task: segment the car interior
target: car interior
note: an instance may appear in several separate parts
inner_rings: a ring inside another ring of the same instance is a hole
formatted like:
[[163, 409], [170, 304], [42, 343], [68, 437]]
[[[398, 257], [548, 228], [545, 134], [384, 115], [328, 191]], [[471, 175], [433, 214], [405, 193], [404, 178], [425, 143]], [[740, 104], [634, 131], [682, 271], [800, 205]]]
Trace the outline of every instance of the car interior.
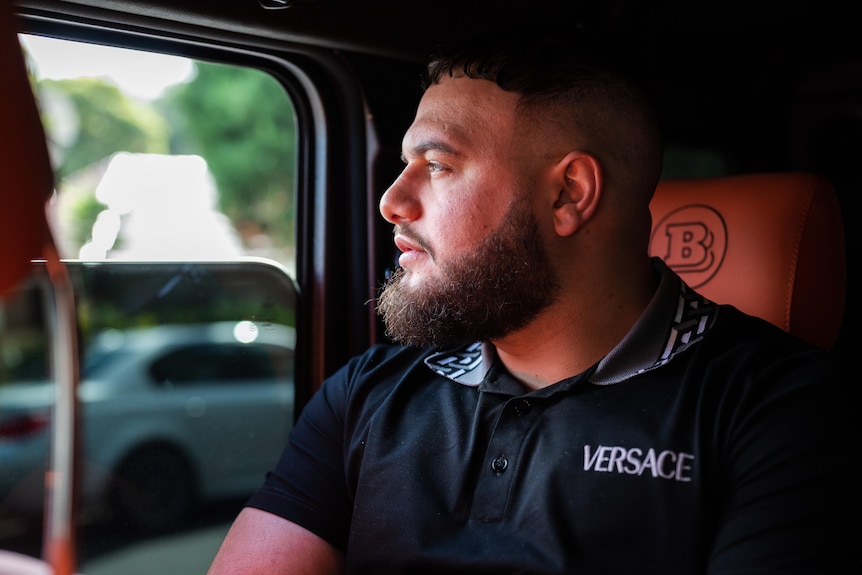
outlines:
[[[651, 254], [664, 258], [693, 287], [715, 302], [734, 304], [850, 361], [852, 327], [860, 318], [854, 291], [859, 244], [850, 201], [862, 186], [857, 166], [862, 138], [862, 25], [845, 2], [691, 4], [674, 0], [661, 2], [607, 1], [464, 2], [423, 7], [385, 0], [248, 0], [218, 3], [195, 0], [18, 0], [3, 8], [0, 59], [4, 84], [0, 168], [4, 180], [0, 224], [0, 357], [11, 357], [27, 331], [15, 330], [22, 286], [31, 290], [44, 355], [42, 377], [53, 381], [52, 432], [44, 450], [46, 480], [38, 516], [23, 521], [9, 513], [14, 496], [0, 492], [0, 573], [203, 573], [246, 495], [236, 494], [222, 505], [199, 503], [182, 523], [157, 531], [92, 528], [82, 523], [81, 498], [82, 435], [89, 412], [80, 406], [81, 368], [94, 316], [127, 322], [132, 294], [157, 302], [173, 276], [157, 276], [150, 287], [140, 275], [120, 288], [100, 292], [76, 279], [89, 260], [63, 249], [68, 241], [52, 209], [73, 186], [59, 167], [55, 127], [43, 89], [54, 85], [34, 78], [27, 36], [145, 52], [265, 72], [287, 96], [288, 105], [264, 99], [250, 108], [265, 118], [278, 105], [292, 121], [293, 139], [271, 163], [290, 164], [282, 197], [257, 212], [290, 212], [290, 257], [275, 263], [248, 248], [240, 255], [150, 258], [148, 263], [185, 262], [184, 281], [217, 262], [238, 266], [235, 276], [218, 283], [234, 290], [207, 309], [235, 306], [228, 319], [283, 323], [295, 328], [292, 421], [327, 376], [360, 351], [386, 337], [371, 304], [397, 256], [389, 227], [376, 210], [379, 198], [401, 170], [401, 140], [421, 95], [419, 79], [427, 58], [438, 46], [487, 27], [531, 20], [564, 22], [614, 37], [620, 47], [637, 55], [654, 91], [665, 139], [664, 172], [652, 204]], [[278, 268], [285, 291], [271, 296], [248, 285], [261, 265]], [[3, 458], [17, 449], [0, 418], [0, 475], [10, 473]], [[113, 315], [93, 316], [89, 306], [99, 296], [113, 299]], [[222, 135], [235, 153], [244, 134], [241, 121]], [[189, 107], [212, 123], [227, 111], [211, 113], [201, 100]], [[140, 307], [140, 322], [165, 323], [165, 317]], [[3, 387], [10, 383], [0, 364], [0, 417], [5, 409]], [[274, 312], [267, 302], [287, 296], [286, 313]], [[129, 261], [94, 258], [105, 270]], [[262, 228], [279, 222], [260, 216]]]

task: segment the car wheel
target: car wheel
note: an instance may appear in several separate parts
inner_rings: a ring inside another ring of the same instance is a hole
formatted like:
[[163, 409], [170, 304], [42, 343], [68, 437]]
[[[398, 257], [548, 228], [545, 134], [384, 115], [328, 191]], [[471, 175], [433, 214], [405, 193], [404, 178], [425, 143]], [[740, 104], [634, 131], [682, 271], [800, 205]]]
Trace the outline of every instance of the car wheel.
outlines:
[[177, 526], [188, 514], [194, 503], [194, 480], [191, 467], [182, 453], [170, 446], [156, 445], [139, 449], [128, 456], [118, 468], [111, 492], [111, 503], [115, 519], [129, 527], [150, 531], [159, 531]]

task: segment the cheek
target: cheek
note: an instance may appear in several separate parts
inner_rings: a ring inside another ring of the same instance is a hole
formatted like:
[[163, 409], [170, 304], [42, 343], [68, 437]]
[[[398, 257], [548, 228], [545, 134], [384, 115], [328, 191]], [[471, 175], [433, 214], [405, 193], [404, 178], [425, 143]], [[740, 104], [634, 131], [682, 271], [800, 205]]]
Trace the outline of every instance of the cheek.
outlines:
[[513, 197], [517, 195], [510, 181], [500, 180], [503, 176], [501, 169], [490, 172], [477, 170], [464, 174], [457, 182], [453, 182], [446, 190], [434, 195], [439, 201], [425, 202], [425, 215], [431, 225], [430, 231], [433, 235], [433, 243], [448, 254], [464, 253], [481, 242], [490, 234], [495, 231], [509, 208]]
[[496, 212], [496, 206], [487, 205], [474, 201], [468, 201], [458, 205], [452, 204], [441, 209], [437, 214], [434, 226], [435, 243], [439, 249], [444, 249], [451, 254], [466, 251], [480, 242], [495, 229], [500, 217]]

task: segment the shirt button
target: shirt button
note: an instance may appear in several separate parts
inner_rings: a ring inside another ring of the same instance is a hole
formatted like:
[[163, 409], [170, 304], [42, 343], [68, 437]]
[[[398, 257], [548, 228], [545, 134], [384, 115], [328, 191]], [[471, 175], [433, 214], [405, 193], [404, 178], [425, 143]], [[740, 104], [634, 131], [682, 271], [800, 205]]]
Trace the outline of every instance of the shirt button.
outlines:
[[531, 409], [531, 405], [529, 401], [525, 399], [521, 399], [514, 404], [514, 408], [515, 414], [519, 417], [526, 415]]
[[508, 462], [505, 456], [497, 456], [491, 463], [491, 468], [494, 473], [498, 475], [502, 474], [507, 467]]

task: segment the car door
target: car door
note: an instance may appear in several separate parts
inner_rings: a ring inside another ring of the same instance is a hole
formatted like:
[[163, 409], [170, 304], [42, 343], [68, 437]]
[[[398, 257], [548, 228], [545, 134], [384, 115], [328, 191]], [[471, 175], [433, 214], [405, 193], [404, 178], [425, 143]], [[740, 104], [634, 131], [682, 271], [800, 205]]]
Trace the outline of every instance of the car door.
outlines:
[[154, 358], [147, 371], [152, 378], [151, 384], [164, 398], [167, 408], [175, 412], [177, 431], [190, 446], [199, 468], [205, 495], [236, 496], [248, 493], [261, 483], [263, 476], [274, 463], [284, 446], [293, 419], [293, 350], [284, 343], [272, 344], [212, 341], [182, 343]]

